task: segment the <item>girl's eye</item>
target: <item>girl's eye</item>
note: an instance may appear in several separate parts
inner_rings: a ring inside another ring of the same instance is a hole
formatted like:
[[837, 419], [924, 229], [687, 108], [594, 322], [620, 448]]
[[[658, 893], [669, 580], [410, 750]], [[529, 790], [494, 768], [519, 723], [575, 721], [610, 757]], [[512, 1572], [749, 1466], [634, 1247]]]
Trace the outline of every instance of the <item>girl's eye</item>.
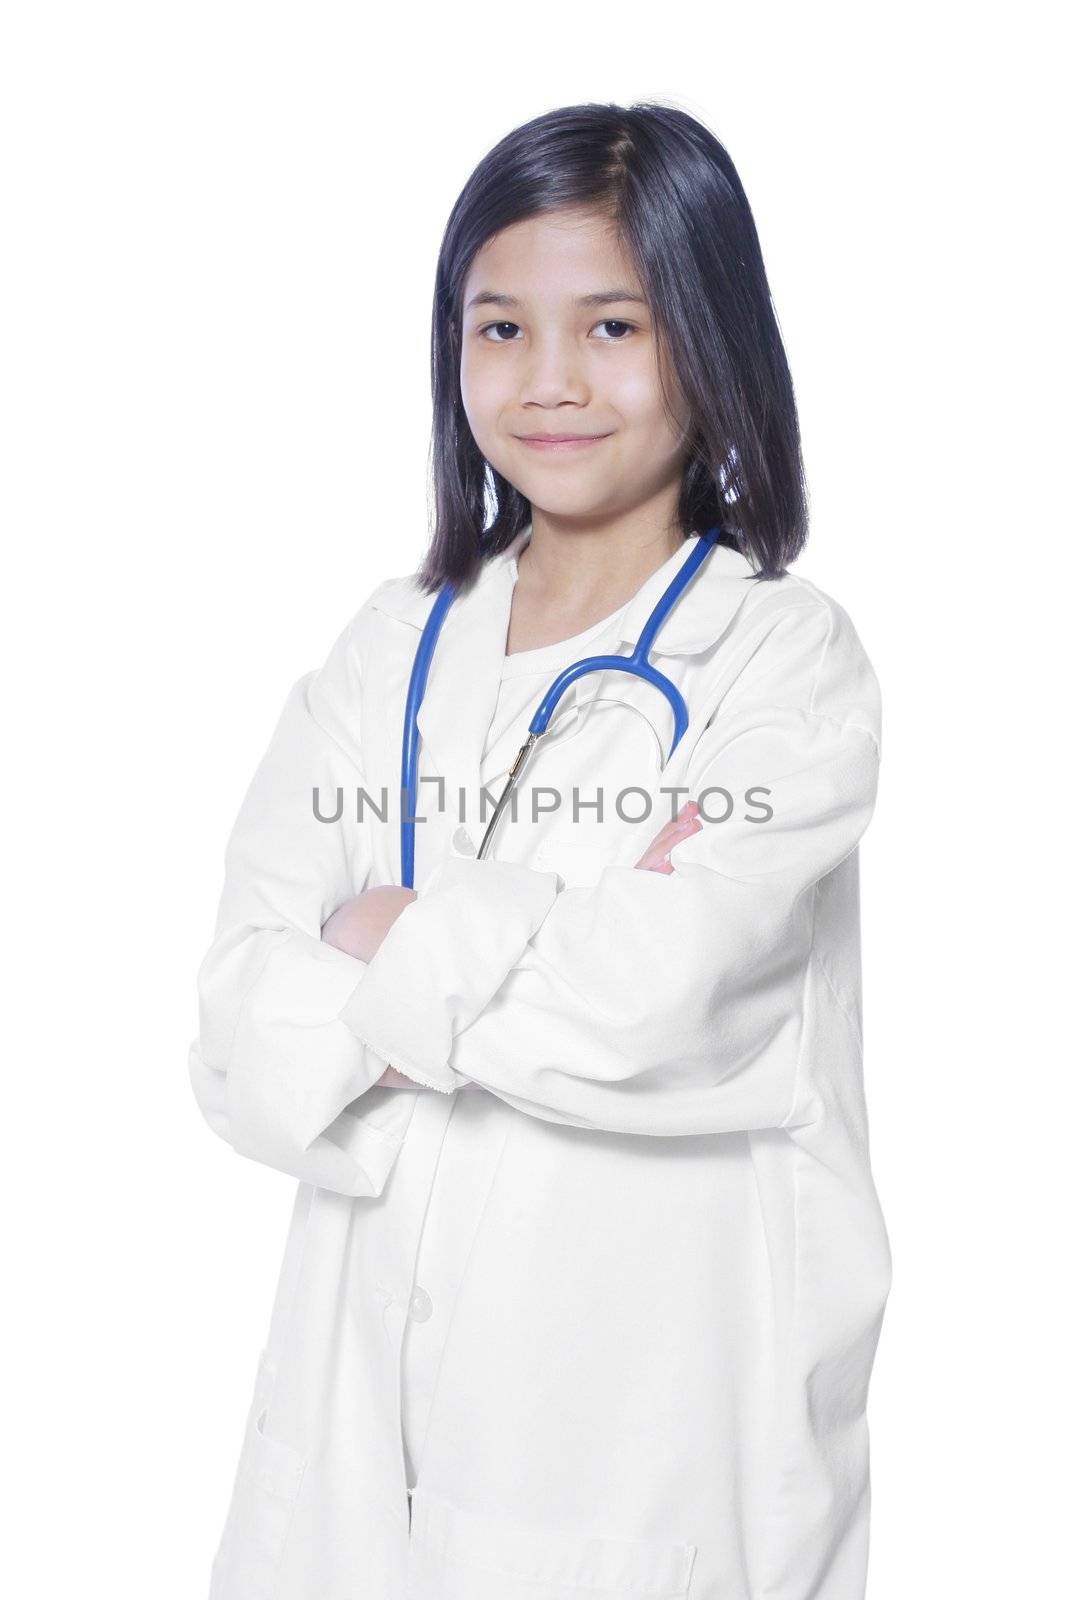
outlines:
[[[485, 338], [497, 329], [498, 337], [489, 339], [488, 342], [514, 342], [513, 336], [520, 332], [519, 325], [508, 321], [484, 325], [479, 331], [480, 337]], [[606, 319], [595, 327], [620, 330], [612, 336], [603, 338], [599, 342], [622, 342], [626, 333], [634, 330], [635, 325], [622, 319]], [[509, 330], [509, 337], [505, 338], [501, 336], [504, 330]]]

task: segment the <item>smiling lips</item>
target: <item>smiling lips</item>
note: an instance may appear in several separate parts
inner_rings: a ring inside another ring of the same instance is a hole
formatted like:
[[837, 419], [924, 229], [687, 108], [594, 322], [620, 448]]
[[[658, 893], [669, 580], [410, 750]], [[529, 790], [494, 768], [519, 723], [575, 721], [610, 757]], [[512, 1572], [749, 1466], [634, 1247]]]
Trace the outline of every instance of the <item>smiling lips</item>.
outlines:
[[590, 435], [570, 434], [537, 434], [529, 436], [517, 436], [520, 442], [535, 450], [558, 453], [567, 453], [586, 448], [609, 436], [609, 434]]

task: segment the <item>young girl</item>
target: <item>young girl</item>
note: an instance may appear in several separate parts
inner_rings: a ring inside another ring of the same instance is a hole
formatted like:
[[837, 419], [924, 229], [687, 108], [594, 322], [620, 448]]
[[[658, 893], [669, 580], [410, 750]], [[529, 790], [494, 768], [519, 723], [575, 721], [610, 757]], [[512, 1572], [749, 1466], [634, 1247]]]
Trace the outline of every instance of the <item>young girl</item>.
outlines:
[[[856, 1600], [864, 1594], [869, 1512], [866, 1394], [891, 1274], [889, 1246], [870, 1171], [862, 1075], [857, 847], [875, 806], [880, 734], [879, 683], [844, 609], [788, 566], [803, 547], [807, 517], [794, 396], [749, 206], [727, 152], [703, 126], [675, 108], [586, 104], [546, 114], [510, 133], [478, 166], [453, 209], [438, 263], [433, 319], [435, 532], [422, 571], [382, 582], [288, 701], [230, 836], [216, 938], [200, 970], [201, 1034], [191, 1053], [192, 1086], [210, 1126], [239, 1152], [301, 1180], [211, 1591], [214, 1600]], [[699, 559], [640, 657], [683, 697], [682, 727], [662, 686], [611, 666], [568, 684], [485, 848], [484, 835], [540, 700], [564, 668], [586, 656], [631, 657], [669, 584]], [[409, 685], [425, 625], [449, 584], [418, 714], [418, 783], [401, 783]], [[412, 815], [415, 872], [401, 872]]]

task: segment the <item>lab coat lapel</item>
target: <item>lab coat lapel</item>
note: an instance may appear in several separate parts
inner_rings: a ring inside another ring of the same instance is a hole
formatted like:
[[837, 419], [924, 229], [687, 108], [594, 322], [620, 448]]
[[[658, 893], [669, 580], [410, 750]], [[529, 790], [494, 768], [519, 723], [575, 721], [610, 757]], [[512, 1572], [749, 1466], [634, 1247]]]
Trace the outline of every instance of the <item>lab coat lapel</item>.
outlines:
[[[716, 545], [705, 559], [658, 632], [649, 660], [659, 666], [658, 657], [694, 655], [712, 647], [722, 637], [749, 590], [754, 570], [746, 557], [728, 546]], [[658, 601], [701, 536], [691, 535], [667, 562], [646, 580], [627, 608], [621, 624], [621, 639], [633, 649]]]

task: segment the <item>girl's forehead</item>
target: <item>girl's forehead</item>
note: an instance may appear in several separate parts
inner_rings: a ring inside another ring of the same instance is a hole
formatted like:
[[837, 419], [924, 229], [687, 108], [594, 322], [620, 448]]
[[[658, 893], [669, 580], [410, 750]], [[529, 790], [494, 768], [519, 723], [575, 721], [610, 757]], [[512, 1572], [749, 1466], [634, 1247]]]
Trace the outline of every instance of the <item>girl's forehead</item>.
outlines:
[[607, 294], [623, 289], [639, 296], [641, 288], [635, 267], [613, 221], [600, 213], [556, 212], [536, 216], [507, 226], [489, 239], [474, 257], [464, 283], [465, 305], [478, 293], [509, 295], [522, 302], [525, 298], [545, 299]]

